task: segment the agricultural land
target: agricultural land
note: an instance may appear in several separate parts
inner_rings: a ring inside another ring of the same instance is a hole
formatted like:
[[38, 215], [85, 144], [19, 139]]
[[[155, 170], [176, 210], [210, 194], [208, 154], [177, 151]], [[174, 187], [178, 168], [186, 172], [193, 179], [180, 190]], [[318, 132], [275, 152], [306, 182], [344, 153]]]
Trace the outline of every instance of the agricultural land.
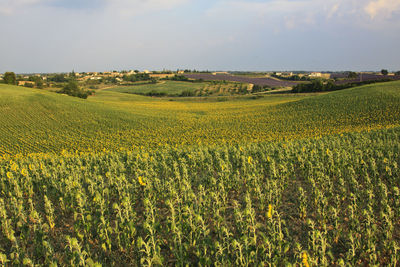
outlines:
[[[370, 266], [399, 266], [400, 259], [400, 82], [397, 76], [369, 76], [350, 78], [337, 76], [329, 90], [325, 90], [326, 81], [319, 81], [323, 89], [308, 93], [292, 93], [292, 87], [313, 82], [309, 80], [279, 79], [276, 73], [267, 76], [263, 74], [245, 75], [194, 73], [154, 78], [144, 74], [111, 74], [70, 75], [69, 79], [49, 75], [45, 86], [18, 86], [0, 83], [0, 264], [6, 266]], [[352, 85], [348, 88], [341, 87], [344, 81]]]

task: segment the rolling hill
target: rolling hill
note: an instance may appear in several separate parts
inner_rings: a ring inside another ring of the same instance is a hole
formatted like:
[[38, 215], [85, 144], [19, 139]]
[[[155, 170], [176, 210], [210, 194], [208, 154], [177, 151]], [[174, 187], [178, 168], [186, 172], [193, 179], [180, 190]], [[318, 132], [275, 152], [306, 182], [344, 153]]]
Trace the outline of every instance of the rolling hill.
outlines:
[[400, 81], [365, 86], [319, 95], [272, 95], [257, 99], [245, 98], [227, 98], [224, 102], [172, 99], [163, 99], [138, 96], [119, 92], [103, 91], [87, 100], [83, 100], [41, 90], [5, 85], [0, 85], [0, 125], [0, 153], [7, 154], [49, 152], [59, 152], [63, 150], [95, 151], [104, 150], [124, 150], [139, 147], [177, 146], [199, 144], [242, 143], [304, 138], [344, 132], [360, 131], [398, 126], [400, 119]]
[[289, 95], [270, 95], [263, 97], [230, 97], [221, 102], [214, 98], [178, 98], [160, 99], [104, 90], [85, 100], [44, 91], [0, 84], [0, 149], [3, 154], [0, 161], [0, 265], [11, 266], [173, 266], [178, 265], [231, 266], [397, 266], [399, 262], [400, 226], [400, 180], [400, 82], [391, 82], [322, 94]]

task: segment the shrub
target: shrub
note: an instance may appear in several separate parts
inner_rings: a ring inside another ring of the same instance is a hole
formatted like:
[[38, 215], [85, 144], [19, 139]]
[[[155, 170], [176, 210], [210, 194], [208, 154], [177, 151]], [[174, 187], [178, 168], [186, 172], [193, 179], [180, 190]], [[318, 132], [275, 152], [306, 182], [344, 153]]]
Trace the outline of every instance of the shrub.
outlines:
[[80, 88], [79, 87], [77, 81], [73, 79], [70, 79], [68, 83], [60, 90], [59, 89], [58, 93], [68, 94], [67, 95], [81, 98], [86, 99], [87, 99], [88, 96], [93, 94], [95, 92], [93, 91], [86, 91]]
[[174, 81], [188, 81], [189, 79], [183, 75], [176, 75], [170, 78], [170, 79]]
[[166, 92], [160, 92], [153, 90], [149, 92], [144, 95], [149, 96], [163, 97], [168, 95], [167, 94]]
[[33, 88], [34, 86], [34, 84], [32, 83], [26, 83], [25, 82], [24, 87]]
[[195, 96], [195, 93], [193, 91], [187, 90], [185, 90], [181, 92], [180, 96], [182, 97], [186, 97]]

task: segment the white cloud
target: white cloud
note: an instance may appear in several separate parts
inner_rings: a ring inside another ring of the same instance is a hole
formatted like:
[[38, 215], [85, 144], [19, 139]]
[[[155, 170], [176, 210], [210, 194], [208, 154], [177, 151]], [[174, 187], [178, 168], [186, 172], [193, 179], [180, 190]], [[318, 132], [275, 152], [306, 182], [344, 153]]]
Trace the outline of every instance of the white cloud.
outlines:
[[106, 10], [112, 12], [116, 12], [121, 15], [130, 16], [158, 10], [167, 10], [172, 9], [189, 1], [190, 0], [106, 0]]
[[337, 12], [340, 6], [340, 4], [338, 3], [334, 4], [330, 9], [329, 11], [328, 9], [327, 18], [332, 18]]
[[[386, 27], [390, 19], [400, 21], [400, 16], [395, 17], [396, 12], [400, 12], [400, 0], [295, 0], [274, 0], [262, 2], [239, 0], [230, 1], [224, 0], [218, 2], [209, 10], [207, 14], [215, 18], [220, 18], [228, 20], [241, 19], [248, 23], [249, 21], [269, 27], [284, 29], [289, 29], [302, 28], [312, 26], [319, 26], [325, 23], [334, 23], [354, 25], [369, 28], [381, 28]], [[378, 24], [375, 18], [379, 18], [380, 22]]]
[[366, 6], [364, 9], [365, 11], [370, 17], [372, 19], [379, 17], [384, 19], [392, 17], [393, 13], [399, 11], [400, 11], [400, 1], [398, 0], [378, 0], [376, 1], [370, 1]]
[[71, 1], [67, 0], [0, 0], [0, 14], [9, 15], [26, 11], [33, 7], [45, 6], [55, 8], [72, 8], [76, 10], [83, 9], [94, 9], [103, 8], [107, 11], [116, 12], [121, 15], [134, 15], [156, 10], [166, 10], [174, 8], [191, 0], [84, 0], [75, 0]]
[[33, 5], [42, 3], [48, 0], [0, 0], [0, 14], [9, 15], [11, 15], [16, 12], [14, 11], [20, 10]]
[[257, 24], [262, 24], [267, 27], [292, 29], [306, 26], [315, 25], [317, 16], [323, 16], [329, 19], [340, 12], [340, 1], [326, 0], [300, 0], [296, 1], [284, 0], [274, 0], [266, 2], [257, 2], [238, 0], [240, 1], [221, 1], [208, 11], [207, 15], [214, 17], [221, 17], [229, 19], [231, 18], [236, 19], [241, 18], [246, 21], [250, 20]]

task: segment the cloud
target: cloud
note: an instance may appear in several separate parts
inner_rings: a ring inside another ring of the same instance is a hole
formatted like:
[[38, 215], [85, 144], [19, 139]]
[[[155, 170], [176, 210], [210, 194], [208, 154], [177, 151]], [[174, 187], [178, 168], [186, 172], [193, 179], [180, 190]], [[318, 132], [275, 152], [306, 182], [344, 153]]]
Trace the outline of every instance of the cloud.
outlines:
[[107, 0], [48, 0], [46, 4], [51, 7], [57, 8], [72, 9], [78, 10], [81, 9], [90, 9], [94, 10], [103, 7], [106, 1]]
[[15, 11], [27, 8], [27, 7], [39, 4], [44, 2], [47, 0], [0, 0], [0, 14], [7, 15], [11, 15], [16, 12]]
[[[395, 14], [400, 11], [400, 0], [298, 0], [274, 0], [261, 2], [257, 1], [234, 0], [234, 1], [223, 0], [218, 2], [213, 7], [208, 10], [207, 15], [217, 18], [218, 17], [222, 18], [228, 21], [240, 19], [247, 23], [251, 22], [267, 27], [285, 29], [299, 29], [312, 26], [321, 27], [326, 24], [345, 24], [369, 28], [382, 28], [387, 26], [389, 19], [400, 21], [400, 16]], [[375, 18], [380, 18], [380, 23], [376, 24]]]
[[169, 10], [175, 8], [180, 5], [187, 3], [190, 0], [106, 0], [106, 10], [112, 12], [116, 12], [121, 15], [126, 16], [130, 16], [139, 14], [143, 14], [147, 12], [155, 11], [160, 10]]
[[337, 12], [339, 8], [340, 4], [338, 3], [334, 4], [330, 9], [329, 11], [328, 9], [327, 18], [332, 18]]
[[334, 4], [331, 2], [337, 2], [339, 1], [326, 0], [322, 1], [318, 0], [300, 0], [296, 1], [286, 0], [276, 0], [261, 2], [238, 0], [240, 1], [220, 1], [207, 12], [208, 16], [225, 18], [230, 22], [231, 18], [234, 20], [241, 19], [246, 22], [252, 21], [250, 22], [257, 24], [261, 24], [267, 27], [293, 29], [316, 24], [316, 18], [322, 15], [326, 17], [332, 17], [340, 11], [338, 2]]
[[371, 19], [374, 19], [378, 17], [386, 19], [387, 18], [391, 18], [393, 14], [394, 13], [399, 11], [400, 9], [400, 1], [398, 0], [379, 0], [375, 1], [370, 1], [366, 6], [364, 9], [366, 13], [370, 16]]
[[0, 14], [8, 15], [12, 15], [16, 13], [24, 12], [32, 8], [41, 7], [49, 7], [54, 9], [93, 10], [104, 9], [105, 11], [116, 12], [120, 14], [132, 15], [158, 10], [167, 10], [176, 7], [189, 1], [190, 0], [0, 0]]

